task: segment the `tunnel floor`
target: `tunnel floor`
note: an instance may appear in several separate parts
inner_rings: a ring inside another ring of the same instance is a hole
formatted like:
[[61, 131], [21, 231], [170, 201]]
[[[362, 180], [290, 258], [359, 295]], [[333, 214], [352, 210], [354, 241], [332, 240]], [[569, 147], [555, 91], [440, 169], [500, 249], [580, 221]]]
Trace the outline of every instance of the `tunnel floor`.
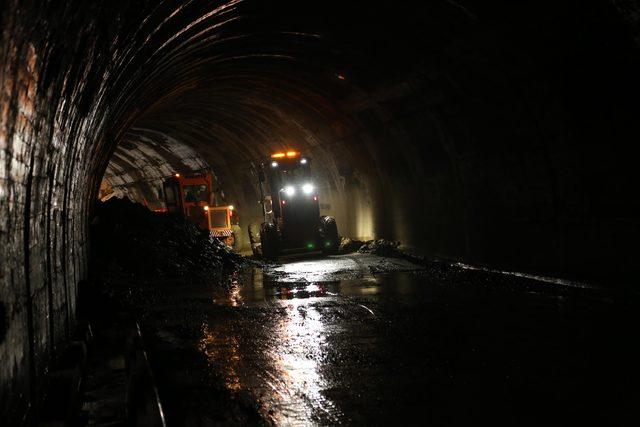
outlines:
[[234, 276], [228, 290], [196, 285], [168, 289], [155, 298], [143, 325], [168, 425], [257, 424], [379, 424], [429, 422], [441, 425], [487, 422], [526, 425], [574, 425], [582, 421], [618, 425], [637, 421], [637, 411], [640, 349], [635, 334], [639, 316], [637, 297], [556, 285], [518, 286], [518, 278], [509, 278], [514, 287], [494, 286], [495, 274], [485, 275], [482, 281], [459, 283], [434, 278], [430, 272], [407, 261], [360, 254], [320, 258], [287, 259], [282, 265], [251, 268]]

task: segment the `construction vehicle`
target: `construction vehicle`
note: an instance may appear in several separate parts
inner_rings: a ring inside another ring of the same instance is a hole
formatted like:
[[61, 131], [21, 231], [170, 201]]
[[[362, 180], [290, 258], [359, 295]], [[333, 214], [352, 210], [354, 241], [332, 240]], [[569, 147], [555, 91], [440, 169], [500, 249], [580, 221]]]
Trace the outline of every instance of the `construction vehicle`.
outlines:
[[219, 239], [229, 246], [236, 246], [235, 231], [238, 227], [237, 216], [232, 205], [225, 205], [217, 206], [217, 202], [213, 188], [213, 174], [210, 172], [183, 174], [177, 173], [171, 177], [164, 180], [163, 185], [164, 200], [167, 212], [182, 214], [188, 219], [205, 230], [209, 230], [213, 236]]
[[[330, 216], [320, 216], [317, 189], [311, 179], [311, 159], [303, 156], [299, 151], [290, 150], [272, 154], [270, 159], [261, 163], [257, 172], [264, 218], [259, 231], [261, 249], [263, 257], [274, 260], [281, 254], [320, 251], [325, 254], [338, 253], [339, 237], [335, 219]], [[249, 232], [252, 247], [255, 247], [253, 233]]]

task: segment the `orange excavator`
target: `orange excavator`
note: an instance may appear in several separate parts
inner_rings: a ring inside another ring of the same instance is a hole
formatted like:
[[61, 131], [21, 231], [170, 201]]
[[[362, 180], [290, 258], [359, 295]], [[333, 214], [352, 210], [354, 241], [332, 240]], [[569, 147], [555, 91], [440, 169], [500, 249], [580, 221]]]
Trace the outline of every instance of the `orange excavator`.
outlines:
[[238, 218], [232, 205], [224, 205], [218, 206], [213, 187], [213, 175], [210, 171], [201, 173], [181, 174], [177, 173], [173, 176], [164, 180], [163, 185], [164, 198], [167, 212], [183, 214], [187, 218], [202, 228], [211, 232], [213, 236], [230, 246], [234, 247], [236, 242], [234, 229], [238, 227]]

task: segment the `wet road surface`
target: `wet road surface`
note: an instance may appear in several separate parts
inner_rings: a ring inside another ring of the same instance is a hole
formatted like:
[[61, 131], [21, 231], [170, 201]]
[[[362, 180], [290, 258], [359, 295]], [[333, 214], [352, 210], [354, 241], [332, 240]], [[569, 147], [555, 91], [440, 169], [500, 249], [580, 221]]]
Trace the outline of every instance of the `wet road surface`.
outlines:
[[468, 273], [462, 270], [451, 278], [435, 277], [432, 273], [406, 261], [360, 254], [329, 258], [292, 259], [279, 266], [251, 269], [238, 275], [228, 290], [199, 286], [172, 290], [157, 301], [156, 312], [146, 319], [146, 329], [153, 338], [149, 355], [157, 368], [160, 393], [170, 425], [200, 425], [258, 423], [285, 425], [318, 424], [410, 424], [465, 425], [483, 423], [529, 425], [574, 425], [585, 422], [612, 425], [636, 425], [640, 375], [637, 327], [639, 318], [637, 298], [546, 284], [520, 286], [516, 277], [508, 279], [513, 286], [504, 286], [504, 279], [488, 274], [461, 281]]

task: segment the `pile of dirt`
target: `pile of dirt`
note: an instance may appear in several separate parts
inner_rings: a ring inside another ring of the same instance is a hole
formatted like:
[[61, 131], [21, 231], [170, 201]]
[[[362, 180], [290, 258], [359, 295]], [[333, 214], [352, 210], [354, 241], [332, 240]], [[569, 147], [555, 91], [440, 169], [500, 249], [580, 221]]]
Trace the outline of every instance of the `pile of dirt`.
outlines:
[[342, 236], [341, 239], [340, 244], [338, 249], [339, 253], [343, 254], [352, 253], [357, 251], [366, 243], [363, 241], [357, 240]]
[[151, 212], [147, 208], [128, 199], [113, 198], [105, 202], [99, 202], [91, 226], [92, 258], [92, 270], [101, 274], [118, 274], [133, 277], [151, 277], [159, 279], [186, 279], [190, 281], [210, 280], [219, 277], [224, 270], [232, 270], [240, 265], [242, 258], [210, 234], [209, 230], [203, 230], [182, 216]]
[[381, 256], [388, 257], [393, 257], [398, 256], [399, 252], [398, 248], [400, 245], [400, 241], [392, 241], [384, 239], [374, 240], [368, 241], [358, 249], [358, 252], [363, 253], [369, 253]]
[[393, 241], [382, 239], [363, 241], [342, 237], [339, 247], [339, 253], [343, 254], [356, 252], [365, 253], [370, 253], [381, 256], [388, 257], [398, 257], [401, 253], [398, 248], [400, 245], [400, 241]]

